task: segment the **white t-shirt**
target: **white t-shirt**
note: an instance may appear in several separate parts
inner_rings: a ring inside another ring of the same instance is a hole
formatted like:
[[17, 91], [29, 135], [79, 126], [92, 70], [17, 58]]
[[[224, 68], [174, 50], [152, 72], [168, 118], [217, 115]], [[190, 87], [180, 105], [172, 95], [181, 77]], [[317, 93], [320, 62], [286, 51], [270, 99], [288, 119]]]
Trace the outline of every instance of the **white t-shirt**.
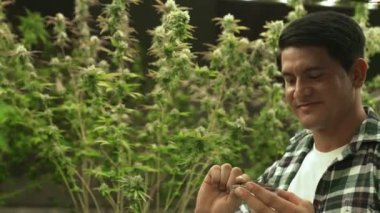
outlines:
[[313, 202], [315, 194], [316, 189], [320, 179], [327, 169], [331, 164], [342, 152], [347, 145], [343, 146], [331, 151], [327, 152], [321, 152], [316, 149], [314, 143], [314, 146], [310, 152], [306, 156], [302, 163], [300, 168], [294, 178], [291, 182], [288, 191], [292, 192], [303, 199]]

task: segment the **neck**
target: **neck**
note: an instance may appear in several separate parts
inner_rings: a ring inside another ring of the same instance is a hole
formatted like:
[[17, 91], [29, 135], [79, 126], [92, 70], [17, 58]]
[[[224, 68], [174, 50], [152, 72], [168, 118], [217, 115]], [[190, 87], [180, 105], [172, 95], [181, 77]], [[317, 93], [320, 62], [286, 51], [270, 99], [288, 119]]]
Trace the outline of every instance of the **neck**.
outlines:
[[328, 152], [343, 146], [349, 143], [354, 135], [355, 135], [363, 122], [367, 116], [363, 108], [364, 107], [360, 107], [355, 110], [351, 115], [352, 116], [347, 116], [338, 122], [340, 123], [335, 124], [333, 128], [327, 129], [312, 130], [313, 135], [316, 149], [322, 152]]

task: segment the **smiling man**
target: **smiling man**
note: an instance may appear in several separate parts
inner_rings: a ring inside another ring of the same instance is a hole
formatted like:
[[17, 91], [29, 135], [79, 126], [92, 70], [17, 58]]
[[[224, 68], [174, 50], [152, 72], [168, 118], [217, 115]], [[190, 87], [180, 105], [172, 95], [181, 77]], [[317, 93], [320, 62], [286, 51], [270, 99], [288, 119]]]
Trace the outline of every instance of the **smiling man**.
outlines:
[[[200, 213], [206, 212], [217, 213], [243, 211], [241, 203], [245, 203], [244, 208], [257, 212], [380, 212], [380, 122], [376, 114], [369, 108], [362, 105], [361, 91], [366, 77], [367, 64], [364, 58], [365, 37], [359, 25], [348, 16], [335, 12], [315, 12], [293, 22], [284, 29], [280, 36], [278, 64], [284, 79], [285, 98], [304, 129], [293, 137], [282, 158], [269, 167], [259, 179], [260, 184], [251, 181], [240, 169], [229, 164], [215, 165], [210, 169], [199, 190], [195, 212]], [[268, 191], [261, 184], [268, 184], [277, 188], [276, 192]]]

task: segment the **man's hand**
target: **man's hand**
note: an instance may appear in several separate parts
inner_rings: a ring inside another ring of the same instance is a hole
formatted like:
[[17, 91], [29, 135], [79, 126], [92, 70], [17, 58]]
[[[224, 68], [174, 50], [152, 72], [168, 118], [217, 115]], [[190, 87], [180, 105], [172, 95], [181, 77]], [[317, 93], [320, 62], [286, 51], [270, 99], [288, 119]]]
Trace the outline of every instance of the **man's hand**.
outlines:
[[218, 165], [215, 165], [211, 167], [202, 184], [197, 197], [195, 212], [198, 213], [231, 213], [235, 212], [238, 208], [241, 202], [239, 198], [231, 191], [231, 186], [234, 184], [239, 184], [247, 182], [249, 179], [249, 177], [243, 173], [241, 169], [237, 167], [232, 168], [231, 164], [223, 164], [222, 166]]
[[296, 196], [295, 194], [281, 190], [274, 192], [269, 191], [257, 184], [252, 182], [246, 183], [244, 189], [243, 187], [239, 187], [234, 190], [234, 194], [242, 200], [246, 202], [250, 209], [257, 213], [275, 212], [286, 213], [313, 213], [314, 211], [312, 204], [308, 201], [302, 199]]

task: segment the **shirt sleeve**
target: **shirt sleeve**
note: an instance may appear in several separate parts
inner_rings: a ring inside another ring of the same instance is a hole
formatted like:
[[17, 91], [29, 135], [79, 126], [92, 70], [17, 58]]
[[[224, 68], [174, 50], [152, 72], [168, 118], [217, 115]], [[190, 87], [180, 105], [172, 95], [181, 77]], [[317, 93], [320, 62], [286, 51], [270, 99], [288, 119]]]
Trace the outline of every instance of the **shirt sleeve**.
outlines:
[[274, 174], [276, 168], [278, 164], [278, 161], [275, 161], [272, 165], [265, 170], [265, 172], [256, 180], [258, 181], [262, 183], [263, 183], [267, 184], [269, 180]]

